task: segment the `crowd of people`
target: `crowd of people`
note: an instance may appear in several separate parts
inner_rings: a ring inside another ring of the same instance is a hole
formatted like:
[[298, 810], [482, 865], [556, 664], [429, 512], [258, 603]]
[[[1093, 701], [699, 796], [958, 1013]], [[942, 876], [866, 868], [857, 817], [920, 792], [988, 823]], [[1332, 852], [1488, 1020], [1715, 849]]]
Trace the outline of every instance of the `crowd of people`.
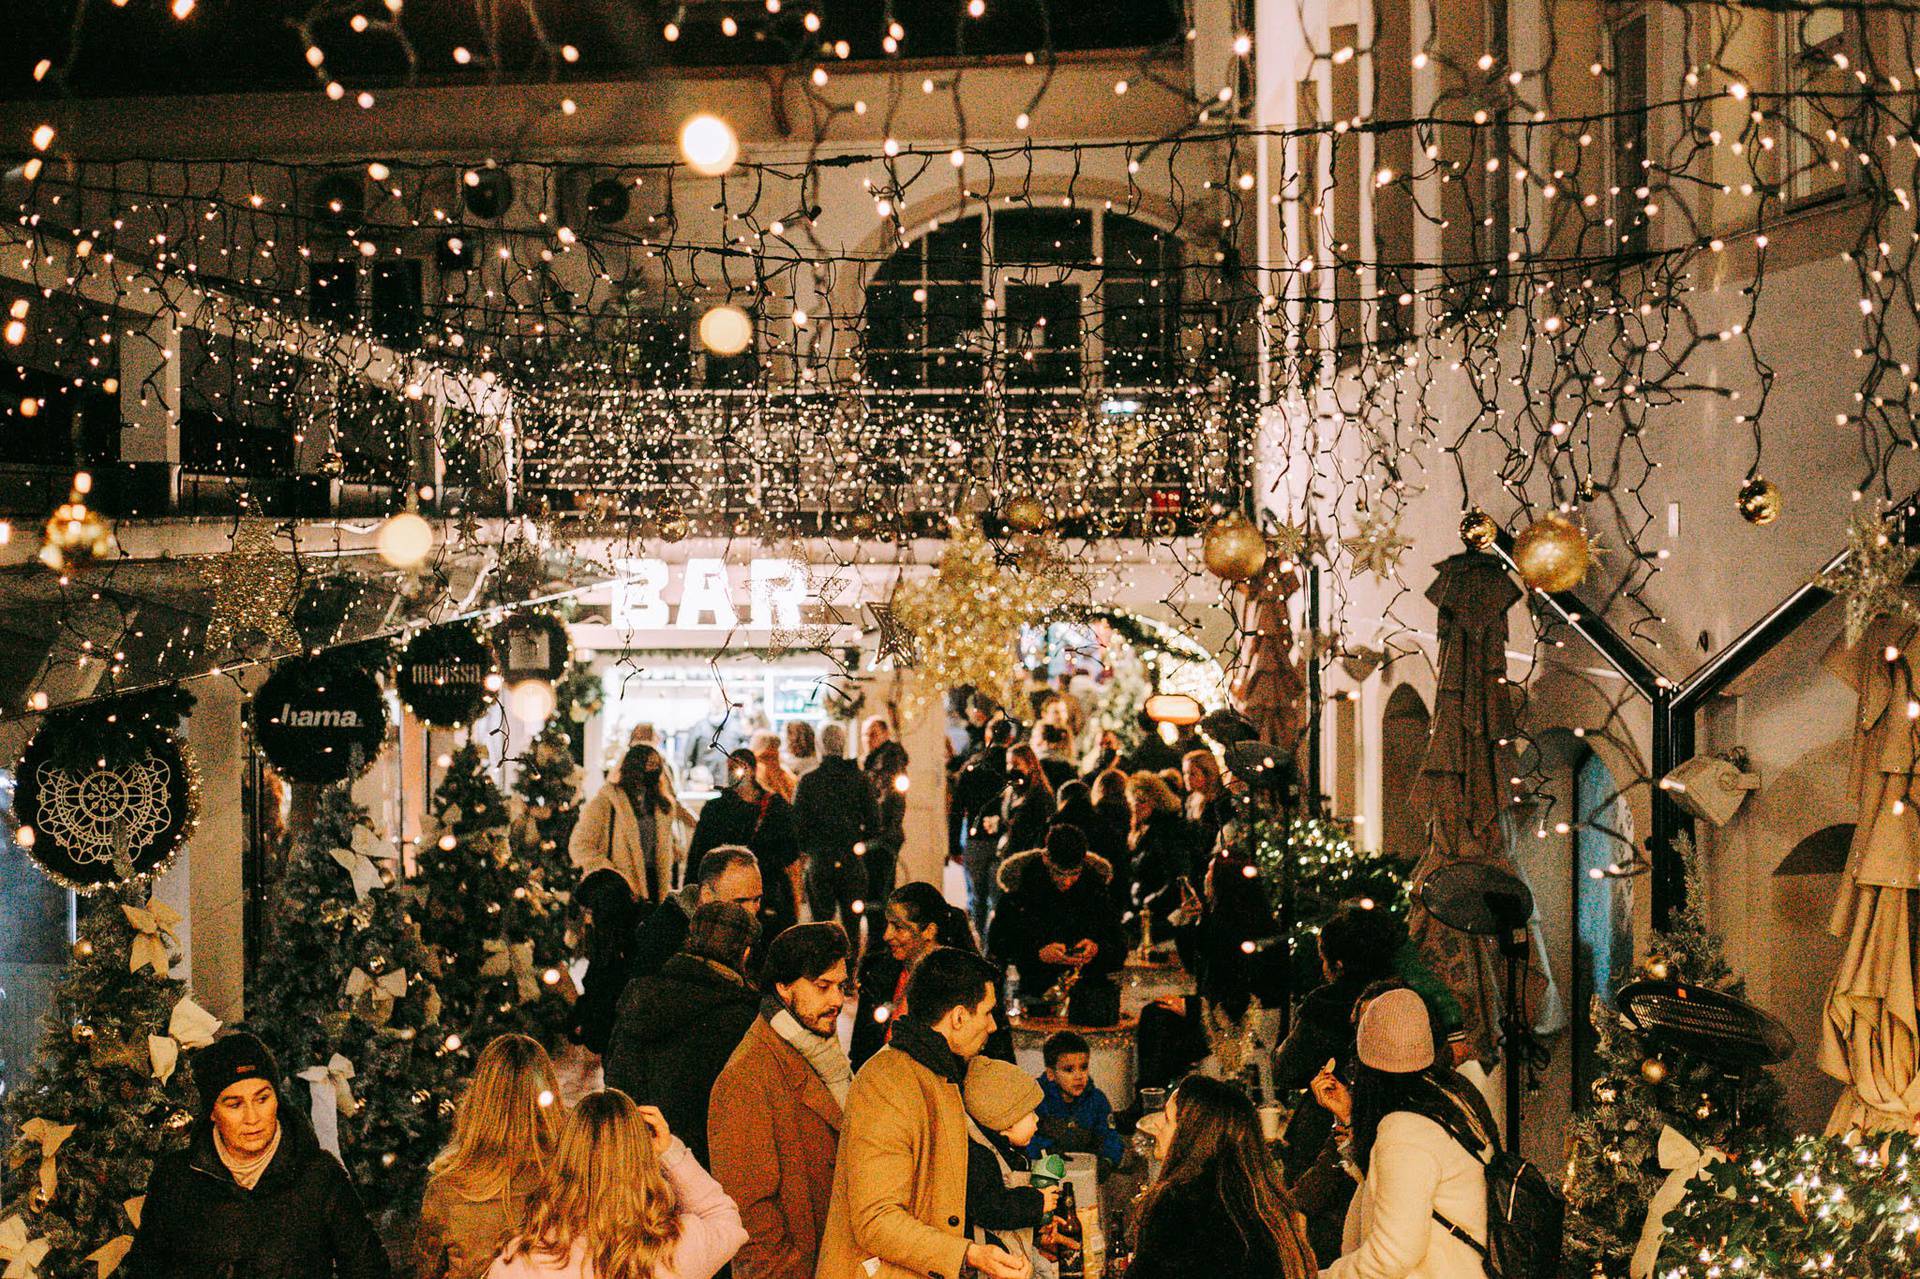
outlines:
[[[591, 926], [573, 1036], [603, 1064], [605, 1086], [569, 1101], [543, 1046], [513, 1034], [487, 1044], [457, 1110], [451, 1142], [433, 1165], [412, 1253], [418, 1279], [702, 1279], [728, 1269], [734, 1279], [1073, 1279], [1092, 1261], [1139, 1278], [1465, 1279], [1483, 1274], [1489, 1227], [1485, 1169], [1497, 1132], [1478, 1089], [1458, 1072], [1460, 1010], [1385, 910], [1345, 906], [1319, 934], [1322, 981], [1305, 994], [1269, 1063], [1274, 1091], [1307, 1090], [1277, 1141], [1244, 1084], [1196, 1072], [1209, 1052], [1202, 1016], [1243, 1017], [1287, 991], [1273, 910], [1234, 848], [1235, 782], [1200, 742], [1153, 738], [1129, 757], [1111, 735], [1090, 736], [1066, 692], [1035, 701], [1031, 726], [977, 700], [966, 704], [950, 764], [955, 847], [969, 890], [963, 906], [927, 882], [898, 883], [908, 759], [884, 718], [863, 725], [858, 763], [840, 725], [759, 737], [727, 756], [726, 787], [693, 815], [676, 793], [672, 769], [643, 731], [581, 813], [571, 848]], [[135, 1279], [196, 1275], [386, 1277], [390, 1260], [338, 1163], [319, 1149], [299, 1106], [283, 1106], [279, 1069], [255, 1039], [230, 1032], [193, 1060], [202, 1113], [189, 1150], [159, 1162], [126, 1272]], [[1171, 946], [1196, 988], [1141, 1011], [1136, 1046], [1139, 1083], [1172, 1085], [1163, 1109], [1119, 1112], [1093, 1080], [1089, 1039], [1069, 1029], [1047, 1039], [1038, 1078], [1015, 1066], [1009, 1013], [1015, 1002], [1091, 1029], [1120, 1021], [1118, 978], [1132, 953]], [[1064, 1210], [1058, 1154], [1090, 1155], [1102, 1179], [1122, 1167], [1141, 1188], [1113, 1234]]]

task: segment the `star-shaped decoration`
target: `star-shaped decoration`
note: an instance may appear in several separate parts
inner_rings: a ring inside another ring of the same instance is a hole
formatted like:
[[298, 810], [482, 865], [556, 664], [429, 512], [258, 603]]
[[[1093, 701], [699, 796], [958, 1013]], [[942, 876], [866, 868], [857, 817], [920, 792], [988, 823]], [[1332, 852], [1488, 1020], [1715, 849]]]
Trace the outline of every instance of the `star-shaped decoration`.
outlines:
[[891, 602], [885, 603], [871, 603], [867, 606], [874, 619], [879, 632], [877, 658], [881, 661], [891, 661], [897, 669], [911, 669], [918, 664], [918, 646], [913, 632], [898, 616]]
[[242, 519], [237, 523], [229, 552], [205, 557], [195, 566], [212, 593], [205, 644], [208, 653], [225, 654], [238, 650], [296, 651], [302, 643], [291, 623], [293, 604], [301, 576], [294, 556], [277, 548], [275, 522], [266, 519]]
[[1838, 567], [1815, 578], [1815, 584], [1839, 596], [1845, 603], [1845, 631], [1849, 646], [1857, 645], [1874, 619], [1885, 614], [1920, 621], [1920, 610], [1901, 587], [1920, 556], [1920, 550], [1901, 543], [1897, 524], [1888, 518], [1862, 513], [1851, 522], [1848, 535], [1848, 554]]
[[1398, 534], [1398, 516], [1378, 512], [1367, 514], [1355, 535], [1341, 539], [1340, 545], [1351, 557], [1349, 575], [1355, 578], [1368, 571], [1383, 582], [1392, 575], [1402, 554], [1412, 543]]
[[1316, 555], [1324, 555], [1326, 548], [1326, 539], [1323, 533], [1310, 527], [1304, 520], [1301, 524], [1281, 523], [1269, 535], [1269, 543], [1280, 558], [1299, 562]]

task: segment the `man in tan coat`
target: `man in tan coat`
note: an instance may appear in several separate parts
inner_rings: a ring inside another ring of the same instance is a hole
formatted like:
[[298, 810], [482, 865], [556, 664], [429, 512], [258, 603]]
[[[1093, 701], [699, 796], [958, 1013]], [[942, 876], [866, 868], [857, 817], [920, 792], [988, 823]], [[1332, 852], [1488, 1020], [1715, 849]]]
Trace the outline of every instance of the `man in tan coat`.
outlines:
[[867, 1062], [856, 1076], [846, 1105], [832, 1194], [816, 1279], [959, 1279], [966, 1265], [991, 1279], [1029, 1279], [1030, 1264], [994, 1245], [969, 1243], [965, 1215], [969, 1139], [962, 1090], [969, 1062], [980, 1053], [995, 1025], [995, 970], [976, 954], [940, 947], [921, 960], [908, 983], [905, 1013], [895, 1022], [890, 1043]]
[[767, 948], [763, 975], [768, 995], [761, 1012], [721, 1073], [711, 1092], [708, 1129], [711, 1171], [738, 1206], [750, 1239], [731, 1262], [733, 1279], [812, 1279], [828, 1209], [844, 1104], [852, 1082], [852, 1067], [838, 1036], [837, 1022], [847, 999], [849, 944], [839, 923], [801, 924], [783, 931]]

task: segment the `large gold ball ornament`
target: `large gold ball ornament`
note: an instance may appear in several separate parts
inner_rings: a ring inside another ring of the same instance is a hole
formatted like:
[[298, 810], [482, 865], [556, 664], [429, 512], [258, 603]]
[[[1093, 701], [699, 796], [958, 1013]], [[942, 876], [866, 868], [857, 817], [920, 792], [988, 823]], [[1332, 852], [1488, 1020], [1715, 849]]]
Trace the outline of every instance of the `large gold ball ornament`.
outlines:
[[118, 549], [111, 526], [99, 513], [88, 506], [85, 499], [92, 489], [90, 473], [80, 472], [74, 476], [68, 501], [57, 508], [46, 522], [40, 561], [59, 572], [113, 555]]
[[1494, 545], [1500, 527], [1486, 511], [1476, 507], [1470, 509], [1463, 515], [1459, 528], [1459, 534], [1463, 543], [1470, 548], [1479, 551], [1486, 551]]
[[691, 530], [691, 522], [681, 508], [675, 503], [663, 502], [656, 510], [656, 523], [659, 535], [666, 542], [677, 543], [685, 539]]
[[1530, 525], [1514, 541], [1512, 555], [1522, 577], [1531, 588], [1551, 593], [1571, 590], [1583, 581], [1591, 562], [1591, 551], [1586, 535], [1577, 525], [1557, 514], [1548, 514]]
[[1045, 507], [1036, 497], [1023, 496], [1014, 499], [1006, 506], [1005, 519], [1010, 527], [1018, 532], [1029, 533], [1039, 532], [1047, 527], [1049, 521]]
[[174, 1110], [168, 1114], [163, 1123], [163, 1127], [170, 1132], [182, 1132], [193, 1124], [193, 1115], [187, 1110]]
[[1242, 514], [1233, 513], [1213, 523], [1206, 531], [1203, 538], [1203, 560], [1208, 571], [1218, 578], [1230, 582], [1250, 581], [1259, 574], [1268, 562], [1269, 550], [1265, 537], [1255, 525]]
[[1738, 491], [1737, 501], [1738, 509], [1743, 519], [1756, 526], [1769, 525], [1779, 517], [1781, 506], [1781, 495], [1777, 486], [1762, 476], [1754, 475]]
[[84, 1021], [75, 1021], [72, 1025], [70, 1031], [71, 1037], [74, 1042], [83, 1045], [90, 1044], [95, 1037], [95, 1030], [90, 1024]]
[[1648, 1084], [1657, 1085], [1663, 1082], [1668, 1076], [1668, 1068], [1664, 1062], [1656, 1057], [1643, 1060], [1640, 1069], [1643, 1078]]

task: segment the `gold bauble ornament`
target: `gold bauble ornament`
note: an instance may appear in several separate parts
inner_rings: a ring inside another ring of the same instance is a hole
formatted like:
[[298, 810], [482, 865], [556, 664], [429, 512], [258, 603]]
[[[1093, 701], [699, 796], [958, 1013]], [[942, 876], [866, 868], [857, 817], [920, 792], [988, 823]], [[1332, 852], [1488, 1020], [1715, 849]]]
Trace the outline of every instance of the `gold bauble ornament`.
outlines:
[[72, 1024], [70, 1034], [74, 1042], [85, 1045], [91, 1043], [95, 1036], [95, 1030], [90, 1024], [83, 1021], [77, 1021]]
[[1039, 532], [1048, 526], [1049, 520], [1045, 506], [1036, 498], [1031, 496], [1021, 496], [1013, 500], [1007, 505], [1004, 517], [1010, 528], [1023, 533]]
[[1671, 970], [1667, 961], [1661, 957], [1653, 957], [1649, 961], [1647, 968], [1648, 975], [1655, 980], [1663, 981], [1669, 978]]
[[1643, 1061], [1640, 1068], [1643, 1079], [1650, 1084], [1657, 1085], [1663, 1082], [1668, 1076], [1668, 1069], [1665, 1063], [1655, 1056]]
[[187, 1110], [175, 1110], [168, 1114], [163, 1123], [163, 1127], [170, 1132], [182, 1132], [193, 1124], [193, 1115]]
[[1523, 579], [1532, 588], [1551, 593], [1572, 590], [1584, 579], [1591, 562], [1591, 549], [1585, 533], [1571, 521], [1557, 514], [1548, 514], [1530, 525], [1514, 540], [1512, 557]]
[[677, 503], [662, 502], [657, 509], [656, 519], [659, 536], [668, 543], [677, 543], [685, 539], [691, 531], [691, 522]]
[[118, 549], [111, 527], [99, 513], [88, 507], [85, 500], [92, 487], [91, 476], [84, 471], [75, 475], [67, 502], [56, 509], [46, 522], [44, 533], [45, 541], [38, 558], [47, 566], [58, 571], [79, 567], [116, 553]]
[[1743, 519], [1756, 526], [1769, 525], [1779, 517], [1781, 506], [1781, 495], [1777, 486], [1763, 477], [1756, 475], [1747, 480], [1738, 492], [1737, 501], [1738, 509]]
[[76, 958], [90, 958], [94, 953], [94, 946], [90, 940], [83, 938], [74, 943], [72, 950]]
[[1242, 514], [1232, 513], [1217, 521], [1206, 530], [1203, 540], [1203, 559], [1208, 571], [1218, 578], [1230, 582], [1248, 581], [1257, 576], [1267, 564], [1270, 553], [1266, 538], [1255, 525]]
[[1463, 543], [1471, 549], [1485, 551], [1494, 545], [1500, 527], [1486, 511], [1476, 507], [1470, 509], [1463, 515], [1459, 528], [1459, 534]]

